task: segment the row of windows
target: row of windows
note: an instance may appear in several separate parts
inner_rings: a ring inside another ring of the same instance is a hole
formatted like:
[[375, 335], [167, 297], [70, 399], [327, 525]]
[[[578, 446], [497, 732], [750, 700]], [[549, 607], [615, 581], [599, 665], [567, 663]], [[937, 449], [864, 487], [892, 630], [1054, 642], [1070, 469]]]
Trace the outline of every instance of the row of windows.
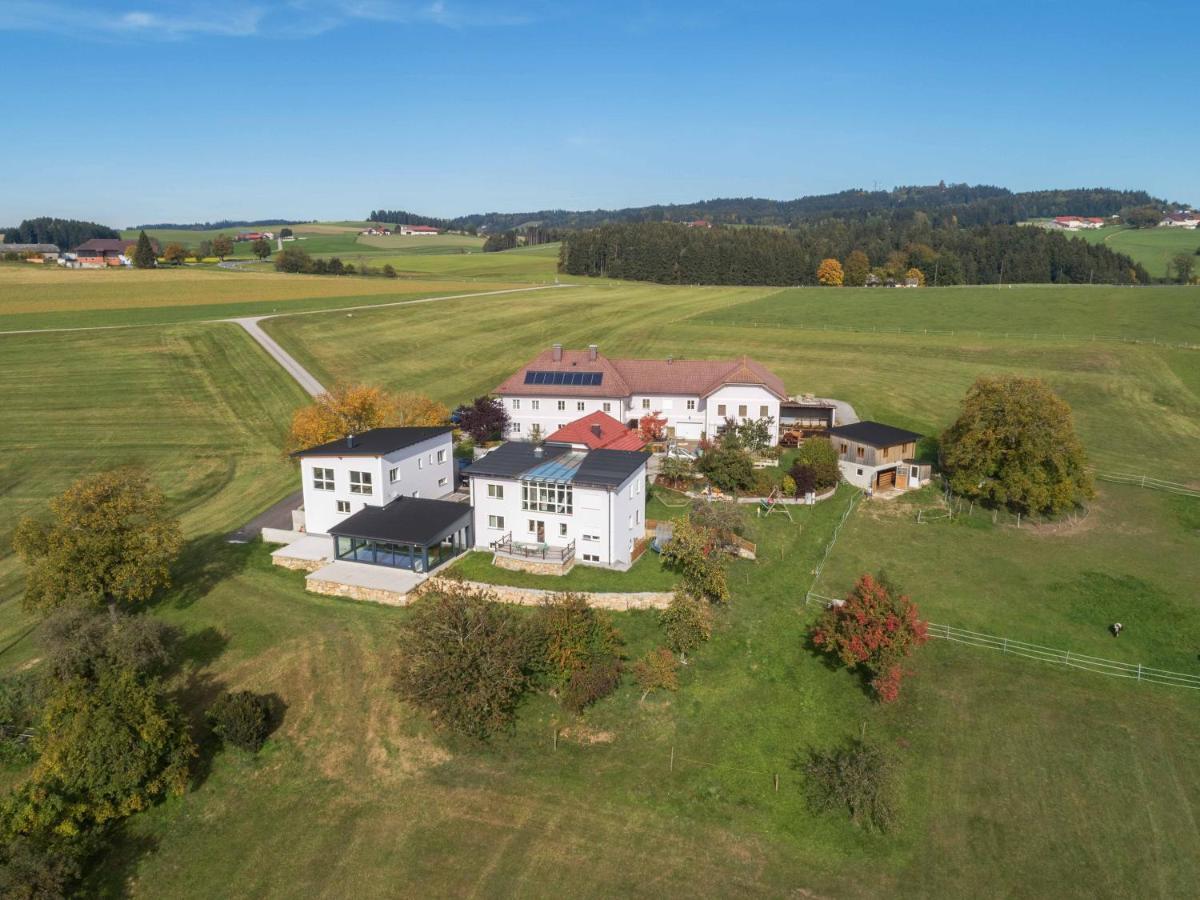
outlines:
[[521, 486], [522, 492], [521, 506], [523, 510], [550, 512], [569, 515], [573, 513], [573, 489], [571, 485], [535, 483], [531, 482], [522, 482]]
[[[742, 404], [737, 407], [738, 411], [737, 416], [745, 419], [748, 415], [748, 405]], [[767, 418], [769, 415], [769, 406], [762, 404], [759, 408], [759, 418]], [[727, 416], [727, 406], [724, 404], [719, 404], [717, 410], [718, 416], [723, 418]]]
[[[513, 410], [521, 410], [521, 401], [518, 397], [511, 400], [511, 406]], [[565, 411], [566, 407], [567, 401], [563, 400], [557, 400], [556, 405], [557, 411]], [[540, 410], [540, 400], [530, 400], [530, 409], [536, 411]], [[586, 410], [586, 401], [576, 401], [576, 410], [582, 412]], [[611, 402], [604, 402], [602, 405], [605, 412], [611, 412]]]
[[[356, 471], [349, 471], [349, 488], [351, 493], [369, 495], [373, 494], [372, 474], [368, 472]], [[313, 469], [313, 487], [318, 490], [331, 491], [335, 489], [335, 477], [333, 469], [317, 467]]]

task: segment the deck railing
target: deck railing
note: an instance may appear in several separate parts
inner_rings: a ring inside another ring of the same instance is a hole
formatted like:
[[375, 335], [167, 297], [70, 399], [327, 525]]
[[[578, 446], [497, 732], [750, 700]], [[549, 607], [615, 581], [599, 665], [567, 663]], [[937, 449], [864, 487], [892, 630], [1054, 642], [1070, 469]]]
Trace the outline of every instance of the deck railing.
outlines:
[[573, 559], [575, 555], [575, 540], [570, 541], [565, 547], [556, 547], [541, 543], [525, 543], [513, 541], [511, 531], [490, 545], [493, 551], [507, 555], [527, 559], [538, 559], [565, 563]]

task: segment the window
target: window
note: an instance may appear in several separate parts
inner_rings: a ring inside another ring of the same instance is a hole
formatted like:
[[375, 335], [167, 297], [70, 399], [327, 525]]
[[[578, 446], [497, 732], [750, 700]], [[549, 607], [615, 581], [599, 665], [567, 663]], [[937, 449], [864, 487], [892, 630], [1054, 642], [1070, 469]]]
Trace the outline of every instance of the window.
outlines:
[[517, 422], [511, 422], [510, 425], [510, 431], [513, 433], [520, 433], [521, 429], [521, 423]]
[[340, 500], [336, 502], [336, 508], [338, 513], [350, 513], [350, 501]]
[[598, 554], [591, 554], [586, 553], [582, 554], [583, 561], [595, 562], [599, 562], [600, 558]]
[[488, 524], [489, 528], [498, 529], [504, 528], [504, 516], [489, 515], [488, 520]]
[[334, 473], [333, 469], [327, 468], [314, 468], [313, 473], [313, 485], [315, 489], [322, 490], [334, 490]]
[[568, 533], [568, 525], [565, 523], [559, 523], [559, 537], [566, 537]]
[[447, 458], [446, 454], [446, 450], [442, 449], [437, 451], [436, 457], [439, 464], [445, 463]]
[[420, 457], [417, 458], [418, 464], [418, 468], [423, 470], [424, 466], [424, 458]]
[[717, 409], [718, 415], [723, 418], [727, 416], [727, 408], [725, 404], [719, 404]]
[[514, 398], [512, 401], [512, 409], [516, 410], [520, 410], [520, 400]]
[[761, 405], [759, 410], [759, 414], [760, 418], [767, 418], [769, 415], [769, 407], [765, 405]]
[[840, 442], [840, 453], [845, 455], [848, 451], [848, 444], [845, 442]]
[[540, 401], [535, 399], [531, 401], [531, 406], [532, 410], [536, 411], [540, 409]]
[[864, 459], [865, 453], [865, 448], [860, 445], [856, 447], [856, 455], [859, 460]]
[[602, 408], [605, 413], [611, 413], [611, 409], [612, 403], [607, 401], [602, 403]]
[[565, 411], [566, 407], [566, 404], [564, 400], [558, 400], [557, 403], [557, 409], [560, 411]]
[[598, 542], [600, 539], [599, 535], [591, 534], [582, 534], [582, 541], [593, 542]]
[[585, 410], [585, 402], [581, 401], [577, 401], [577, 411], [581, 411], [581, 412]]
[[637, 524], [641, 524], [641, 510], [635, 510], [635, 521]]
[[738, 409], [738, 413], [739, 417], [744, 418], [747, 416], [747, 405], [739, 405]]
[[529, 482], [523, 481], [521, 485], [522, 495], [521, 505], [523, 510], [557, 513], [569, 515], [573, 514], [573, 488], [571, 484], [544, 482]]
[[857, 475], [861, 476], [863, 473], [863, 469], [861, 468], [857, 468]]
[[503, 485], [493, 484], [488, 484], [487, 489], [489, 498], [499, 499], [503, 499], [504, 493], [504, 489]]
[[372, 474], [368, 472], [354, 471], [349, 472], [350, 490], [352, 494], [372, 495], [372, 487]]
[[686, 409], [693, 412], [696, 408], [696, 400], [692, 399], [688, 399], [686, 402]]
[[651, 402], [649, 398], [643, 398], [641, 402], [642, 409], [650, 409], [651, 405]]
[[448, 477], [441, 477], [438, 481], [438, 486], [443, 487], [448, 486], [448, 481], [449, 481]]
[[400, 471], [398, 467], [394, 467], [389, 470], [389, 482], [394, 484], [400, 480]]
[[532, 534], [536, 532], [536, 520], [528, 520], [528, 532]]

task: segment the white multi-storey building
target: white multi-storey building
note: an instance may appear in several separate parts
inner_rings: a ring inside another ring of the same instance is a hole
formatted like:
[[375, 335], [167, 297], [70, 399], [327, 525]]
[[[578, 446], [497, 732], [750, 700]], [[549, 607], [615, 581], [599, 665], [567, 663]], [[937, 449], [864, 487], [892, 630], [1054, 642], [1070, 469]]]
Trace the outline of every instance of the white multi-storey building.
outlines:
[[560, 445], [540, 446], [521, 441], [510, 441], [475, 462], [468, 469], [473, 517], [473, 536], [475, 547], [529, 560], [566, 564], [574, 561], [624, 570], [630, 567], [635, 543], [645, 532], [646, 474], [647, 452], [603, 449], [583, 451]]
[[657, 413], [664, 417], [667, 437], [685, 440], [712, 438], [729, 419], [740, 422], [770, 417], [774, 424], [772, 442], [777, 441], [781, 401], [788, 399], [782, 380], [762, 364], [747, 357], [723, 361], [676, 359], [611, 359], [601, 354], [595, 344], [582, 351], [566, 350], [558, 343], [521, 368], [492, 392], [503, 402], [510, 419], [509, 437], [525, 441], [538, 434], [543, 438], [582, 416], [601, 411], [631, 425], [647, 414]]
[[305, 531], [314, 534], [329, 534], [334, 527], [367, 506], [384, 507], [399, 497], [437, 499], [452, 493], [455, 487], [451, 429], [447, 427], [403, 427], [377, 429], [293, 453], [300, 460], [303, 488]]

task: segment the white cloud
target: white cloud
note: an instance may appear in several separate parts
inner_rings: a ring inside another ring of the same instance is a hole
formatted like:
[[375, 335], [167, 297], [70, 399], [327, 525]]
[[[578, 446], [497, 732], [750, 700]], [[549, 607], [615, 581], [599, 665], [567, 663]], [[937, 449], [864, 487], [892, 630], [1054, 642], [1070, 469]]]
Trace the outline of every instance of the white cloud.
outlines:
[[174, 40], [203, 37], [244, 37], [309, 38], [359, 21], [399, 25], [433, 25], [449, 28], [516, 26], [530, 21], [529, 17], [494, 12], [492, 7], [476, 0], [417, 2], [394, 0], [280, 0], [248, 7], [229, 0], [207, 4], [204, 15], [195, 14], [195, 4], [173, 0], [138, 6], [121, 13], [101, 13], [82, 0], [3, 0], [0, 4], [0, 31], [43, 31], [81, 37], [148, 40]]

